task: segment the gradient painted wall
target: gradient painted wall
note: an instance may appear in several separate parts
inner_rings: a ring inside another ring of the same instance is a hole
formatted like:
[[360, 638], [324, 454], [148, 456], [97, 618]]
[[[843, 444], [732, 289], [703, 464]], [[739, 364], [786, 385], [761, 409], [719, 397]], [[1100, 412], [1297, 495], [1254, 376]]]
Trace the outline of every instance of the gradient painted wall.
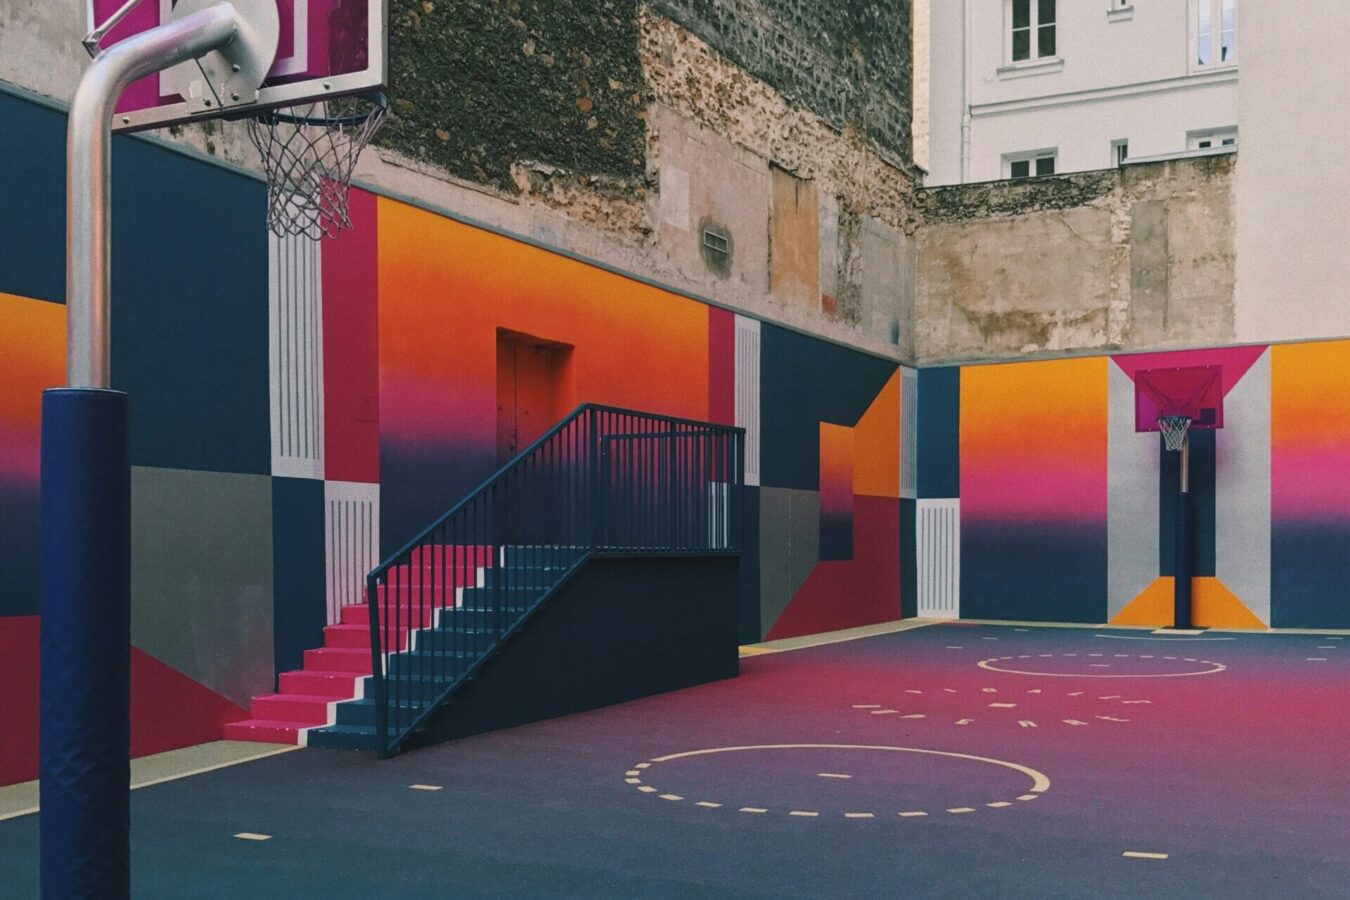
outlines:
[[1106, 613], [1107, 405], [1108, 359], [1094, 358], [964, 367], [960, 375], [961, 615], [968, 618], [1103, 622]]
[[1288, 627], [1350, 627], [1350, 504], [1350, 341], [1331, 342], [1271, 347], [1271, 625]]
[[572, 346], [570, 382], [563, 408], [593, 402], [700, 420], [709, 418], [709, 308], [704, 304], [396, 201], [379, 200], [380, 479], [382, 486], [382, 538], [387, 549], [402, 543], [491, 474], [497, 466], [497, 334], [503, 330]]

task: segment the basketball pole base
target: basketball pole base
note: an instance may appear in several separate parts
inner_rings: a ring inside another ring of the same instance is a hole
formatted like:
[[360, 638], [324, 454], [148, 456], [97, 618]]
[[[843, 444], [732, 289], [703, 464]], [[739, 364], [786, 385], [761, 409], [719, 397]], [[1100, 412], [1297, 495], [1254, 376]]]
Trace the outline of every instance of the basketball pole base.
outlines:
[[1173, 563], [1174, 583], [1174, 628], [1187, 629], [1192, 627], [1193, 545], [1193, 495], [1189, 489], [1189, 434], [1183, 437], [1180, 453], [1179, 490], [1177, 495], [1176, 518], [1174, 533], [1174, 559]]
[[40, 636], [40, 879], [43, 898], [130, 896], [129, 852], [130, 474], [128, 461], [127, 394], [118, 391], [90, 389], [54, 389], [44, 392], [41, 428], [41, 574], [42, 588]]

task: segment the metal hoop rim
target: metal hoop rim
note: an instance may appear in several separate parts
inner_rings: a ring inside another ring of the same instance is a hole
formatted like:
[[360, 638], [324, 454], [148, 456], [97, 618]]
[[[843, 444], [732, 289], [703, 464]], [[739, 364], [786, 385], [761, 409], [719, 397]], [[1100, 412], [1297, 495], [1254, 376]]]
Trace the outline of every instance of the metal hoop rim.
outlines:
[[[375, 115], [387, 111], [389, 104], [387, 96], [381, 91], [371, 94], [356, 94], [347, 96], [366, 100], [371, 103], [371, 108], [364, 112], [335, 117], [325, 116], [303, 116], [282, 112], [277, 109], [267, 110], [256, 114], [254, 118], [266, 125], [285, 124], [300, 126], [346, 127], [363, 123]], [[325, 102], [317, 99], [309, 103]]]

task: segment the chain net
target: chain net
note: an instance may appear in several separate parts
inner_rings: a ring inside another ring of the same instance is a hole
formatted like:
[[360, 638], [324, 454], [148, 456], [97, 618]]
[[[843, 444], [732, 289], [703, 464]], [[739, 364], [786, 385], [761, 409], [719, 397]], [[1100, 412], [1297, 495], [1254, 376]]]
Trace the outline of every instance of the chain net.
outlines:
[[281, 110], [268, 111], [248, 120], [249, 136], [261, 154], [268, 182], [268, 226], [276, 236], [303, 235], [315, 240], [336, 237], [340, 231], [351, 227], [347, 204], [351, 176], [360, 153], [381, 126], [387, 106], [384, 98], [351, 97], [317, 101]]
[[1191, 420], [1188, 416], [1162, 416], [1157, 419], [1164, 440], [1165, 448], [1170, 451], [1181, 451]]

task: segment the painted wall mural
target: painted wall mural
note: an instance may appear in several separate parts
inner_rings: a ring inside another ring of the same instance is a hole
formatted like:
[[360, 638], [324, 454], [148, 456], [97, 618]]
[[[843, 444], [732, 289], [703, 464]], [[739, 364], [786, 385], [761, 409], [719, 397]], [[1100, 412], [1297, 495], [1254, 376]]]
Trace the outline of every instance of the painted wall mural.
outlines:
[[[253, 179], [140, 139], [117, 139], [114, 155], [114, 383], [133, 395], [133, 752], [138, 755], [219, 738], [225, 723], [246, 718], [251, 697], [274, 691], [278, 672], [296, 668], [343, 604], [359, 600], [363, 572], [490, 475], [502, 461], [583, 401], [746, 426], [750, 502], [740, 618], [744, 641], [896, 619], [899, 615], [899, 369], [894, 363], [776, 327], [369, 192], [352, 191], [353, 230], [322, 246], [268, 237], [263, 223], [264, 186]], [[36, 566], [38, 413], [41, 390], [64, 380], [62, 113], [0, 92], [0, 247], [0, 559], [10, 587], [0, 599], [0, 673], [17, 704], [0, 739], [0, 785], [36, 776], [39, 597]], [[221, 198], [202, 216], [201, 196]]]
[[[1350, 476], [1350, 341], [933, 368], [905, 373], [893, 362], [760, 321], [389, 198], [353, 191], [354, 230], [320, 247], [270, 239], [263, 228], [264, 187], [256, 180], [142, 140], [117, 139], [114, 208], [116, 232], [137, 237], [114, 242], [114, 384], [133, 394], [133, 748], [137, 755], [213, 739], [322, 641], [340, 606], [361, 599], [361, 575], [578, 404], [594, 402], [746, 427], [748, 503], [739, 621], [742, 641], [782, 638], [921, 615], [1153, 625], [1170, 622], [1175, 463], [1155, 435], [1134, 432], [1134, 376], [1144, 368], [1222, 365], [1225, 427], [1195, 434], [1197, 622], [1208, 625], [1350, 627]], [[0, 673], [12, 701], [0, 739], [0, 784], [27, 779], [36, 773], [39, 592], [36, 567], [40, 390], [63, 380], [61, 113], [0, 92], [0, 344]], [[902, 459], [901, 423], [909, 421], [917, 458]], [[220, 198], [204, 217], [195, 197]]]
[[1105, 617], [1106, 581], [1107, 457], [1106, 358], [967, 367], [960, 374], [961, 615], [971, 618], [1006, 619], [1014, 609], [1018, 618], [1051, 621], [1101, 622]]

